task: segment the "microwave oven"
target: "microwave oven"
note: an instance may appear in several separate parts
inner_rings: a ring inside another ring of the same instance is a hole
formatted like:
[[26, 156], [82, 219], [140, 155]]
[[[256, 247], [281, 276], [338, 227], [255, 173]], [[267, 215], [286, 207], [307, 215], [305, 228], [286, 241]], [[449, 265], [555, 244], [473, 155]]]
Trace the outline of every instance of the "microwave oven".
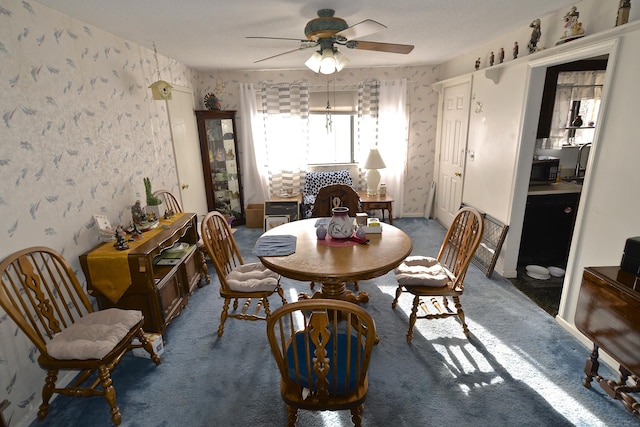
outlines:
[[530, 185], [542, 185], [556, 182], [556, 180], [560, 170], [560, 165], [559, 158], [548, 156], [540, 156], [533, 159], [530, 181]]

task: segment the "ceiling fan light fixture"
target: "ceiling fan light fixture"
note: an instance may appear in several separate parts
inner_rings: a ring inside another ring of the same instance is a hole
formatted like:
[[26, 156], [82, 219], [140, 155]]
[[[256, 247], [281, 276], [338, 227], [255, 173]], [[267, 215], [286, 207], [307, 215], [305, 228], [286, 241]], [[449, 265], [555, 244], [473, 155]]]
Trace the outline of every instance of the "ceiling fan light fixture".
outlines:
[[333, 49], [324, 49], [322, 53], [322, 57], [320, 65], [320, 73], [325, 74], [331, 74], [336, 72], [336, 61], [334, 56]]
[[306, 66], [314, 72], [317, 73], [320, 71], [320, 67], [322, 58], [321, 52], [317, 51], [313, 53], [313, 54], [305, 63]]
[[334, 57], [336, 65], [336, 71], [339, 72], [349, 63], [349, 59], [338, 50], [336, 49], [335, 48]]

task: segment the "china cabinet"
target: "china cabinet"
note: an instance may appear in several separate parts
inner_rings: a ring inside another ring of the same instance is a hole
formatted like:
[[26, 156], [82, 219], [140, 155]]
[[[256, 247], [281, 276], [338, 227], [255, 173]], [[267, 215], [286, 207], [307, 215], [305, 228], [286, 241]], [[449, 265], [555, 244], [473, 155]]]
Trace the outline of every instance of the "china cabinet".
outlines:
[[207, 201], [209, 211], [217, 210], [231, 220], [232, 226], [240, 225], [245, 223], [240, 168], [238, 154], [238, 145], [236, 136], [235, 111], [214, 110], [208, 111], [196, 111], [197, 123], [198, 127]]

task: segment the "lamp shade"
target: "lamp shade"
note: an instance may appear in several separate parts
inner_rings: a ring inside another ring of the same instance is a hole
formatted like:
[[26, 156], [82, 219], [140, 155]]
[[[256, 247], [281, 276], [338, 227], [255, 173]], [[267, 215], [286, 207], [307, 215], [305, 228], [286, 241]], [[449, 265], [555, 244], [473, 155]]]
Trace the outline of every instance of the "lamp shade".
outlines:
[[317, 74], [320, 70], [320, 66], [322, 57], [321, 52], [317, 51], [313, 53], [313, 54], [305, 63], [306, 66]]
[[348, 64], [349, 60], [346, 56], [345, 56], [337, 49], [335, 49], [334, 55], [336, 66], [336, 71], [339, 72]]
[[370, 151], [364, 166], [365, 169], [378, 169], [387, 168], [377, 148], [372, 148]]

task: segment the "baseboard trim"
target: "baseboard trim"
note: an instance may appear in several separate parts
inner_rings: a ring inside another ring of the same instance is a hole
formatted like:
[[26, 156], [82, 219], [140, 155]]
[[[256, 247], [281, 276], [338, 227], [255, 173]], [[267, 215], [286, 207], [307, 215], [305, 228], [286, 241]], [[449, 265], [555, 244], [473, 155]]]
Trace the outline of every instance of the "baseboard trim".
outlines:
[[[14, 427], [28, 427], [37, 420], [37, 413], [39, 409], [41, 402], [41, 395], [37, 394], [39, 399], [32, 407], [28, 414], [16, 423]], [[67, 371], [63, 376], [58, 378], [57, 387], [61, 388], [66, 386], [70, 384], [76, 377], [80, 371]], [[50, 403], [60, 396], [58, 393], [54, 393], [50, 402]], [[46, 417], [44, 422], [46, 425]]]
[[[589, 357], [593, 347], [593, 343], [576, 328], [574, 324], [568, 322], [563, 318], [556, 315], [555, 319], [558, 324], [569, 332], [585, 346], [585, 362]], [[609, 368], [615, 372], [618, 372], [619, 363], [605, 352], [603, 349], [599, 349], [599, 361], [604, 362]]]

